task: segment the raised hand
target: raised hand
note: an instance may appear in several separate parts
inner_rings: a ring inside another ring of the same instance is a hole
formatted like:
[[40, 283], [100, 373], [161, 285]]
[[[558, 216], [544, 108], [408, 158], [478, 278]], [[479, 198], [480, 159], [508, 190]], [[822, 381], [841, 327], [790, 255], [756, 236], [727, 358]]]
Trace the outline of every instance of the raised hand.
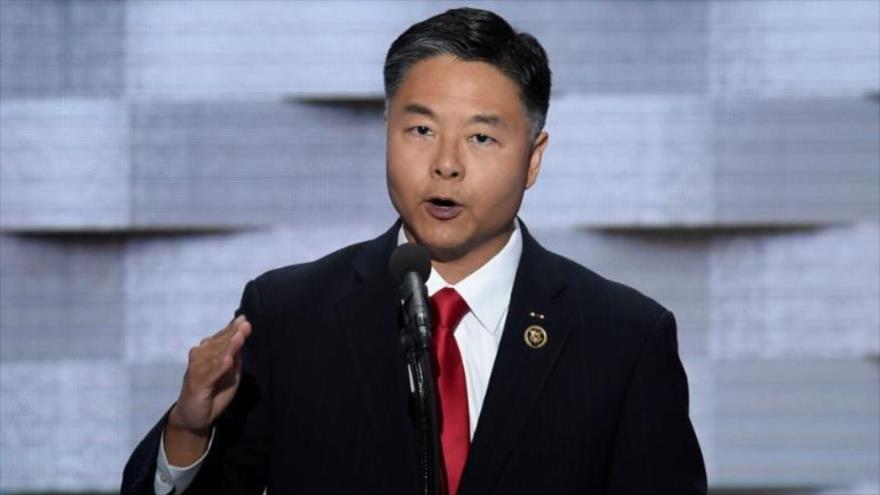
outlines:
[[168, 416], [164, 437], [166, 457], [171, 465], [186, 466], [198, 459], [206, 450], [214, 420], [225, 410], [234, 396], [241, 379], [241, 348], [253, 329], [244, 315], [240, 315], [214, 335], [203, 340], [189, 351], [188, 363], [178, 400]]

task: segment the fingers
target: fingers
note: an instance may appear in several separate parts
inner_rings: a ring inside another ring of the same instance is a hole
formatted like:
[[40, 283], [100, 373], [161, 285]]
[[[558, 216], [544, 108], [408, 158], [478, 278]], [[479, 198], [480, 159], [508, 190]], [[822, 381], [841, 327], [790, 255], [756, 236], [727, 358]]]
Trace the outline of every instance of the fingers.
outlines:
[[245, 341], [252, 331], [252, 327], [248, 321], [245, 320], [239, 324], [235, 332], [230, 335], [226, 342], [222, 357], [222, 363], [224, 372], [233, 365]]
[[177, 404], [181, 425], [188, 429], [200, 431], [209, 427], [216, 415], [226, 407], [234, 394], [240, 377], [241, 363], [241, 350], [244, 343], [253, 330], [245, 316], [241, 315], [233, 320], [221, 330], [190, 349], [187, 367]]
[[212, 387], [223, 374], [227, 373], [233, 365], [246, 339], [253, 332], [252, 327], [244, 315], [240, 315], [229, 323], [226, 327], [213, 335], [201, 341], [199, 345], [191, 349], [189, 354], [188, 373], [195, 387]]
[[214, 349], [211, 350], [215, 353], [216, 365], [215, 372], [211, 374], [211, 379], [215, 382], [230, 371], [234, 367], [235, 361], [239, 358], [241, 349], [246, 339], [252, 332], [252, 326], [245, 318], [239, 317], [230, 324], [230, 329], [223, 334], [222, 338], [214, 342]]
[[204, 339], [200, 343], [200, 345], [207, 343], [214, 342], [226, 338], [237, 329], [240, 324], [247, 321], [246, 316], [242, 314], [235, 318], [225, 327], [214, 334]]

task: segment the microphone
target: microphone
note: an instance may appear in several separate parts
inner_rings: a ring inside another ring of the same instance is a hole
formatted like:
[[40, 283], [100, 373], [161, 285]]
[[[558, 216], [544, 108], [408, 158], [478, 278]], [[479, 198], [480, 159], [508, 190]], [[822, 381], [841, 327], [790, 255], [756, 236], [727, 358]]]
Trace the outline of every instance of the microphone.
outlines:
[[440, 443], [438, 406], [431, 359], [431, 318], [425, 281], [430, 274], [431, 266], [430, 255], [422, 245], [407, 243], [397, 247], [391, 255], [389, 267], [393, 279], [399, 283], [401, 340], [406, 362], [412, 401], [414, 409], [419, 442], [419, 461], [423, 495], [440, 495], [442, 491], [442, 473]]
[[397, 247], [392, 254], [389, 263], [389, 268], [393, 278], [399, 283], [399, 294], [403, 311], [404, 327], [411, 331], [403, 334], [403, 343], [405, 350], [414, 344], [418, 350], [427, 349], [430, 341], [431, 320], [426, 287], [424, 283], [430, 275], [431, 263], [429, 254], [423, 246], [411, 243], [406, 243]]

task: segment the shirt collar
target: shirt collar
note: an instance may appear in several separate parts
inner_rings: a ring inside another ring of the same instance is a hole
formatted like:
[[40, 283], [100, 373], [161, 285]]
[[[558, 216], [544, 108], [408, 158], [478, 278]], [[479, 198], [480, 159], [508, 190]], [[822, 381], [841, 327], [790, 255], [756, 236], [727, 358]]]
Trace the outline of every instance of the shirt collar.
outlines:
[[[426, 283], [427, 291], [431, 296], [441, 289], [447, 287], [453, 288], [462, 296], [472, 313], [483, 328], [492, 334], [496, 333], [499, 324], [508, 308], [517, 269], [522, 252], [522, 236], [518, 218], [514, 221], [515, 227], [503, 249], [481, 267], [455, 285], [447, 283], [433, 267]], [[398, 245], [408, 242], [402, 225], [398, 234]]]

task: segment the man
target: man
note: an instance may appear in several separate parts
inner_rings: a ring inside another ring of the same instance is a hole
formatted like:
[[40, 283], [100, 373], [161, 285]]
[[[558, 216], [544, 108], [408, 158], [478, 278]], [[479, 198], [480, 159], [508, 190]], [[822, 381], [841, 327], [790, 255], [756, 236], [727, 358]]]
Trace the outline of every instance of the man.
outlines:
[[542, 130], [550, 96], [550, 72], [544, 50], [531, 35], [514, 32], [502, 18], [481, 9], [455, 9], [412, 26], [391, 45], [385, 64], [387, 127], [387, 177], [390, 199], [402, 219], [378, 239], [345, 248], [317, 261], [270, 271], [247, 284], [236, 320], [192, 350], [178, 401], [134, 451], [124, 473], [122, 493], [261, 493], [265, 486], [270, 493], [415, 493], [420, 487], [416, 431], [408, 401], [407, 374], [399, 341], [397, 288], [386, 267], [393, 248], [406, 241], [421, 244], [431, 253], [432, 269], [427, 285], [435, 310], [434, 338], [441, 421], [443, 484], [446, 493], [705, 493], [706, 482], [702, 456], [688, 416], [687, 381], [677, 353], [674, 316], [651, 299], [541, 248], [516, 217], [525, 191], [536, 182], [549, 136]]

